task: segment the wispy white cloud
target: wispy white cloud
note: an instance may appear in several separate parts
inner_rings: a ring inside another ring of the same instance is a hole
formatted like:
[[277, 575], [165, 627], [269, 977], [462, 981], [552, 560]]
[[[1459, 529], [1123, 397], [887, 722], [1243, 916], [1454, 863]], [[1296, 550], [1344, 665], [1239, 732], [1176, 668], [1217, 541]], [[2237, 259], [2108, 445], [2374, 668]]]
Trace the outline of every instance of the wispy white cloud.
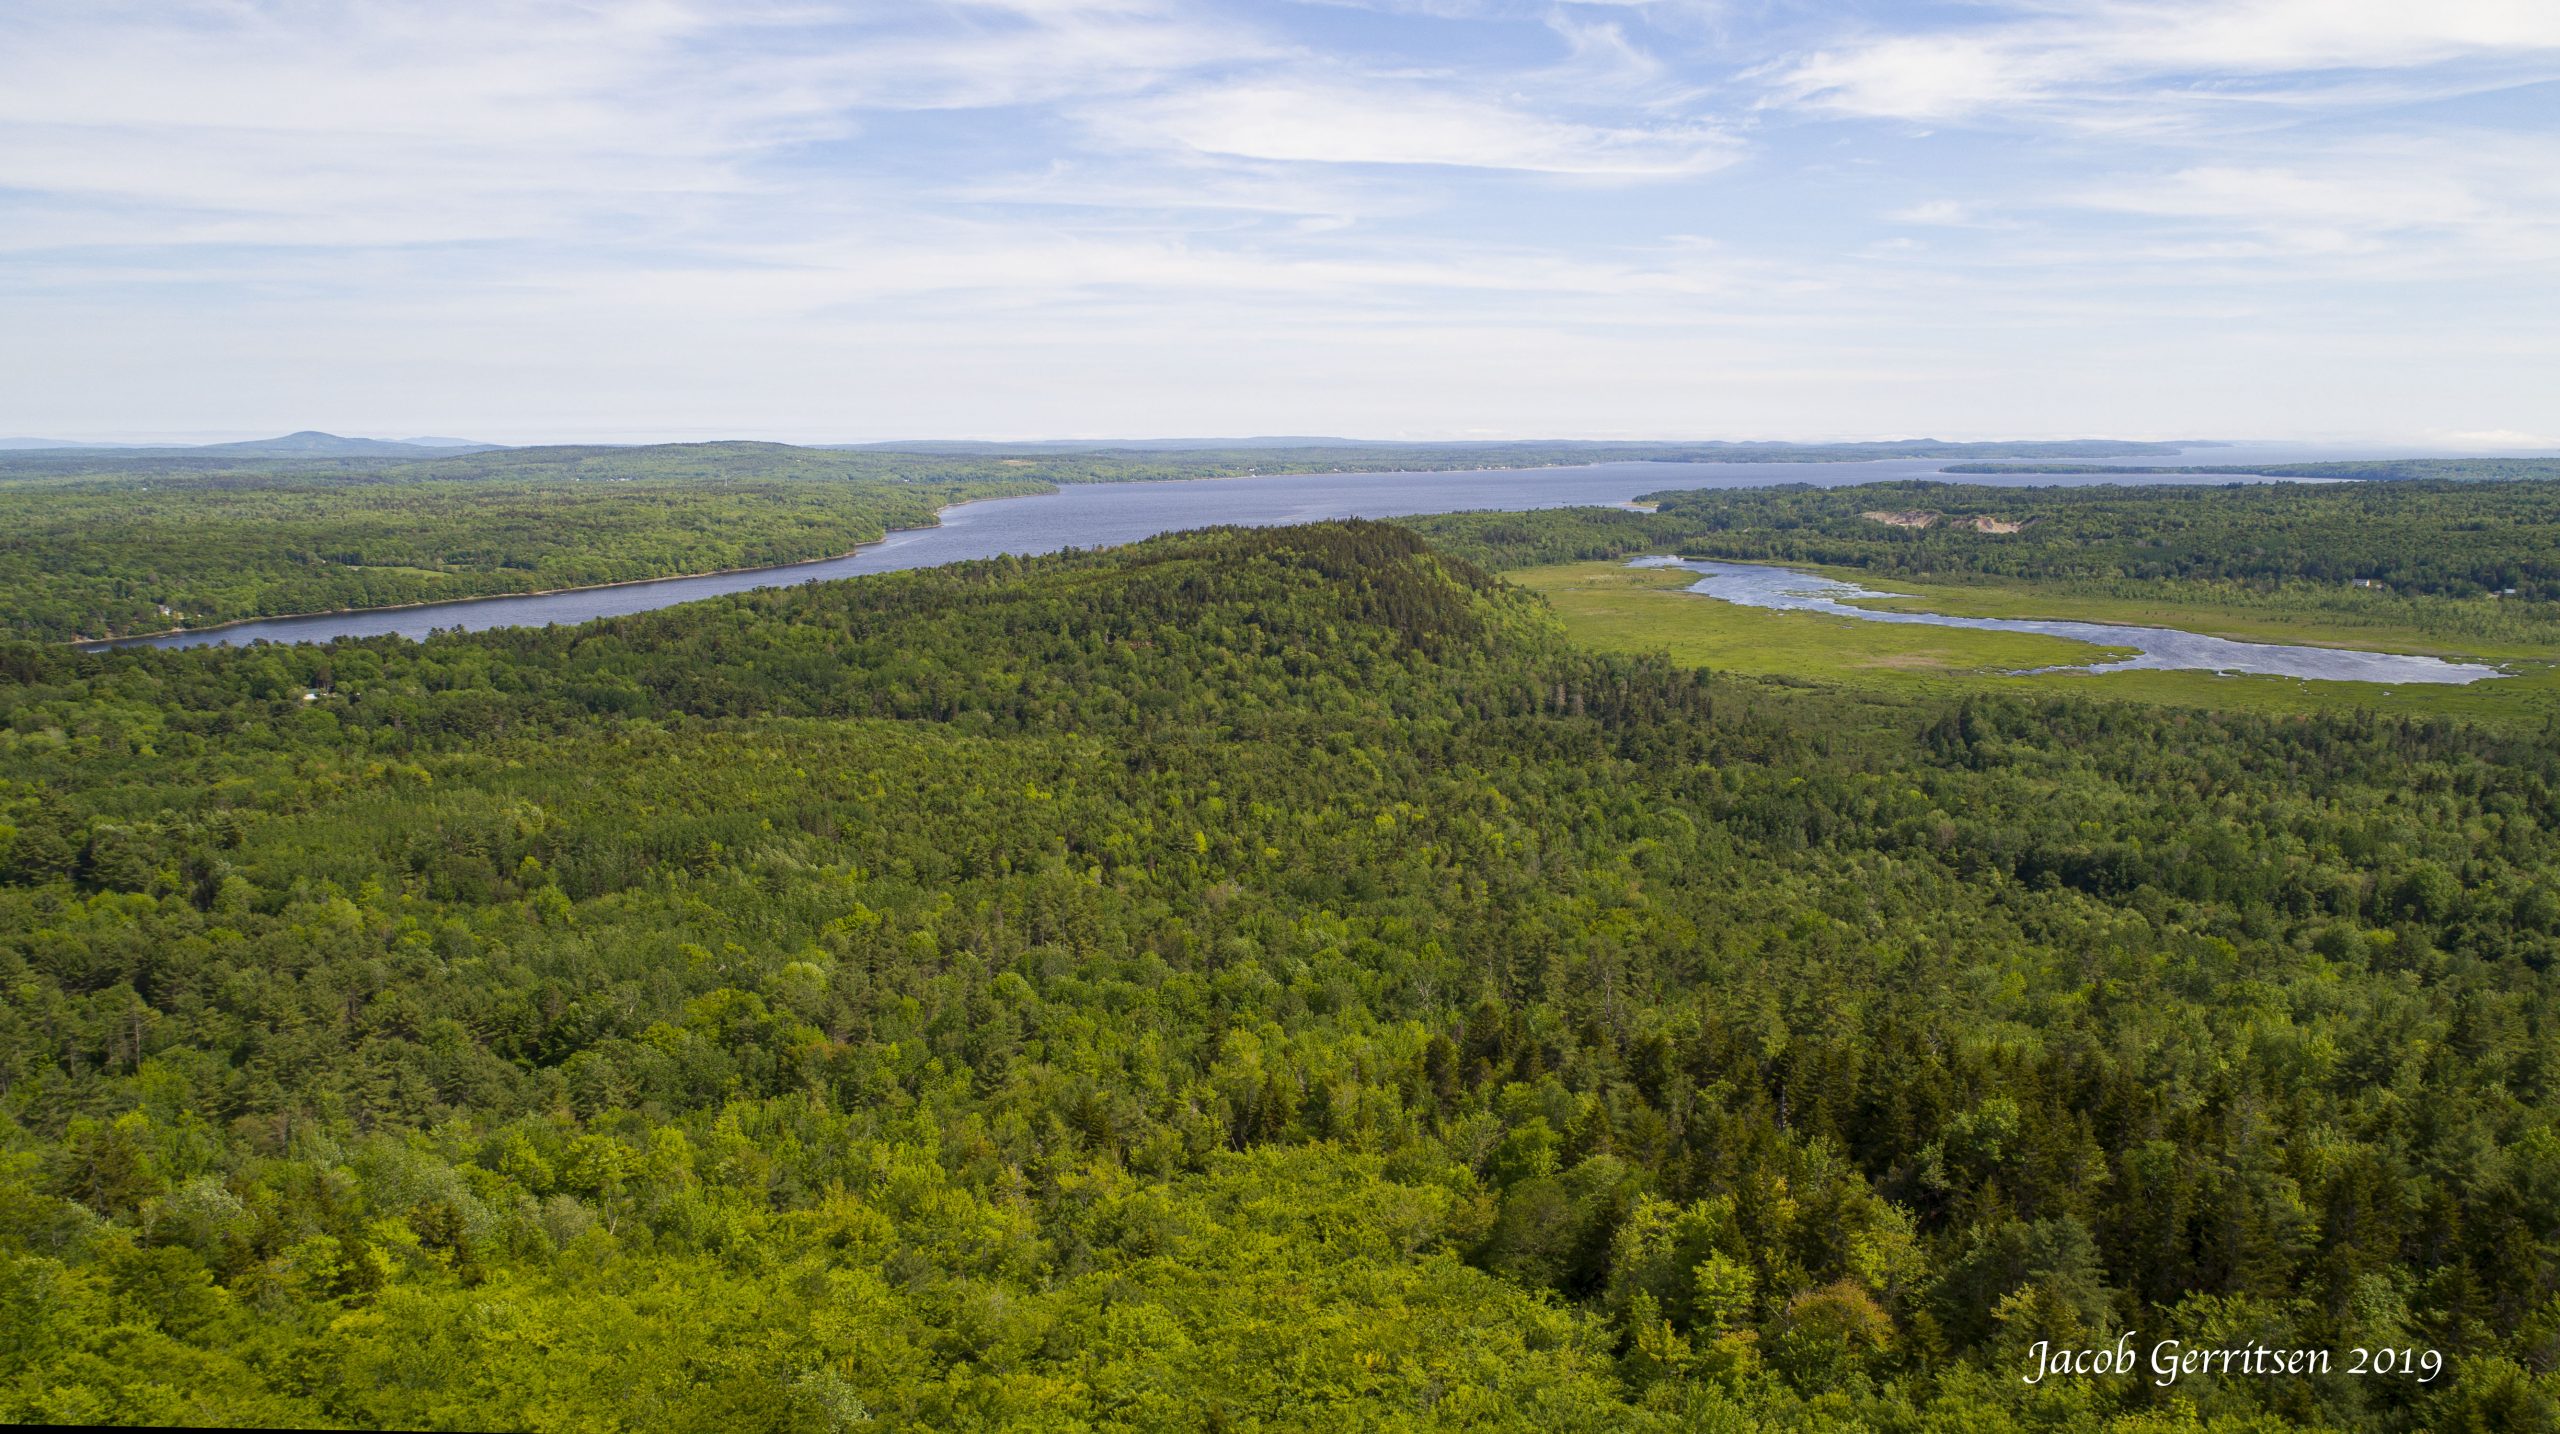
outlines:
[[[139, 406], [227, 428], [330, 396], [403, 432], [508, 423], [502, 437], [640, 423], [731, 421], [821, 438], [926, 431], [1309, 429], [1789, 433], [2204, 430], [2256, 403], [2300, 423], [2384, 423], [2445, 434], [2560, 429], [2560, 245], [2552, 136], [2506, 88], [2560, 73], [2560, 12], [2545, 4], [2143, 0], [1872, 10], [1558, 0], [628, 0], [15, 0], [0, 19], [0, 430], [85, 432]], [[2434, 362], [2468, 382], [2393, 391], [2369, 374], [2384, 355]]]
[[[2124, 178], [2068, 196], [2089, 208], [2180, 222], [2190, 234], [2204, 232], [2250, 244], [2266, 258], [2330, 255], [2385, 260], [2404, 277], [2482, 273], [2482, 266], [2525, 266], [2540, 276], [2560, 264], [2560, 157], [2551, 145], [2495, 134], [2384, 138], [2298, 151], [2253, 163], [2197, 163], [2156, 175]], [[2360, 272], [2378, 273], [2369, 261]]]
[[[1843, 39], [1773, 69], [1782, 97], [1844, 113], [1918, 120], [2013, 116], [2023, 109], [2051, 107], [2096, 111], [2138, 102], [2226, 106], [2264, 97], [2229, 82], [2270, 76], [2299, 77], [2354, 70], [2416, 72], [2457, 60], [2484, 57], [2512, 63], [2521, 70], [2485, 80], [2492, 83], [2550, 73], [2549, 62], [2560, 57], [2560, 7], [2536, 0], [2101, 0], [2067, 7], [2021, 6], [1974, 25], [1930, 33], [1874, 33]], [[2435, 76], [2425, 88], [2461, 89], [2485, 82], [2483, 76]]]
[[[546, 0], [422, 9], [392, 4], [90, 6], [31, 0], [0, 23], [0, 186], [65, 197], [166, 203], [185, 214], [179, 233], [209, 242], [412, 242], [548, 236], [640, 220], [654, 231], [683, 214], [688, 196], [772, 193], [769, 161], [793, 147], [854, 139], [883, 114], [1028, 105], [1143, 88], [1192, 67], [1275, 53], [1239, 25], [1137, 0], [983, 0], [924, 15], [908, 7], [655, 0], [602, 6]], [[803, 169], [788, 184], [827, 186], [825, 174]]]
[[1397, 83], [1346, 84], [1287, 79], [1207, 86], [1176, 92], [1102, 114], [1096, 120], [1105, 133], [1124, 142], [1166, 141], [1201, 152], [1270, 160], [1365, 164], [1435, 165], [1595, 176], [1674, 176], [1699, 174], [1731, 162], [1737, 148], [1725, 133], [1697, 123], [1594, 125], [1528, 112], [1511, 105]]

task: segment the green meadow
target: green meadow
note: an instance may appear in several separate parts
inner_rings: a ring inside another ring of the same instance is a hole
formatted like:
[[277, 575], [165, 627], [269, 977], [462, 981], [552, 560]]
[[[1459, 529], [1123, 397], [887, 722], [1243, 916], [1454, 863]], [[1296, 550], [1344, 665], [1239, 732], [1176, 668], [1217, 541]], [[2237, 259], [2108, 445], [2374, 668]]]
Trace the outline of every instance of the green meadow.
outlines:
[[2500, 663], [2515, 675], [2465, 686], [2400, 686], [2192, 672], [2025, 673], [2025, 669], [2102, 662], [2122, 651], [2036, 635], [1874, 623], [1824, 615], [1747, 608], [1685, 591], [1695, 578], [1682, 570], [1633, 568], [1614, 559], [1520, 569], [1506, 575], [1547, 599], [1576, 641], [1599, 652], [1667, 653], [1677, 661], [1733, 674], [1859, 689], [1863, 695], [1919, 698], [1982, 689], [2094, 696], [2223, 710], [2296, 713], [2366, 710], [2380, 714], [2454, 716], [2506, 726], [2545, 724], [2560, 714], [2560, 649], [2513, 641], [2447, 638], [2441, 622], [2350, 621], [2305, 605], [2232, 607], [2161, 582], [2156, 596], [2126, 597], [2070, 592], [2031, 582], [1917, 583], [1841, 567], [1798, 566], [1894, 592], [1870, 606], [1986, 617], [2063, 619], [2173, 627], [2240, 640], [2385, 650]]

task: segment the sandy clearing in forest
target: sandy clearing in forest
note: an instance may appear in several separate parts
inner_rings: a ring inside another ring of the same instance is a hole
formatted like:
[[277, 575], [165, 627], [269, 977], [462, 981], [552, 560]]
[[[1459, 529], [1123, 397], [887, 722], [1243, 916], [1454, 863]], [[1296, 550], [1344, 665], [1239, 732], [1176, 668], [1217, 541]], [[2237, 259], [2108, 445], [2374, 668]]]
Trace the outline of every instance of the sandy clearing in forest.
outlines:
[[[1885, 511], [1874, 510], [1860, 513], [1862, 518], [1893, 526], [1914, 529], [1926, 529], [1939, 522], [1944, 515], [1930, 510]], [[1990, 534], [2013, 534], [2021, 531], [2032, 523], [2033, 519], [2013, 521], [1985, 515], [1948, 519], [1948, 527]]]

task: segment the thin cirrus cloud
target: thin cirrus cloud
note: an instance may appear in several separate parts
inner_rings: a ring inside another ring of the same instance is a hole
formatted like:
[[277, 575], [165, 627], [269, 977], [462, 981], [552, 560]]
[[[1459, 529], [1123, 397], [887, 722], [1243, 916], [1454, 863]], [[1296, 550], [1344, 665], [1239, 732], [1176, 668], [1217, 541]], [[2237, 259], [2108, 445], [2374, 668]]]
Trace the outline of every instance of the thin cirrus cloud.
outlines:
[[[2078, 204], [2182, 226], [2187, 235], [2243, 236], [2270, 254], [2332, 254], [2357, 257], [2369, 275], [2376, 260], [2406, 277], [2432, 272], [2447, 277], [2477, 270], [2536, 272], [2560, 264], [2560, 173], [2552, 146], [2529, 139], [2475, 131], [2414, 139], [2398, 136], [2294, 155], [2286, 163], [2194, 163], [2163, 174], [2125, 180], [2073, 196]], [[2527, 281], [2527, 303], [2548, 291]]]
[[1701, 174], [1735, 161], [1738, 146], [1714, 128], [1692, 124], [1592, 125], [1531, 113], [1512, 107], [1385, 82], [1366, 86], [1255, 82], [1202, 88], [1143, 102], [1102, 119], [1104, 132], [1129, 142], [1164, 141], [1204, 153], [1317, 164], [1427, 165], [1568, 175], [1666, 178]]
[[1938, 33], [1864, 35], [1786, 63], [1777, 69], [1778, 90], [1788, 99], [1857, 115], [1924, 120], [1994, 117], [2031, 105], [2100, 114], [2133, 105], [2165, 106], [2184, 112], [2263, 97], [2248, 89], [2227, 88], [2233, 80], [2277, 78], [2291, 83], [2336, 71], [2386, 71], [2408, 76], [2411, 91], [2470, 87], [2485, 77], [2416, 73], [2458, 61], [2486, 59], [2523, 63], [2560, 54], [2560, 7], [2540, 0], [2191, 0], [2102, 0], [2085, 6], [2015, 11], [2001, 19]]
[[[0, 17], [0, 431], [107, 437], [145, 412], [157, 429], [340, 426], [530, 438], [765, 424], [784, 437], [894, 437], [1001, 408], [1008, 433], [1336, 429], [1427, 436], [1533, 423], [1551, 433], [1755, 436], [2247, 431], [2551, 433], [2560, 378], [2560, 189], [2547, 100], [2560, 81], [2560, 6], [2504, 0], [2016, 0], [1947, 7], [1740, 7], [1698, 0], [475, 0], [17, 0]], [[2374, 353], [2466, 375], [2430, 388], [2375, 379]]]

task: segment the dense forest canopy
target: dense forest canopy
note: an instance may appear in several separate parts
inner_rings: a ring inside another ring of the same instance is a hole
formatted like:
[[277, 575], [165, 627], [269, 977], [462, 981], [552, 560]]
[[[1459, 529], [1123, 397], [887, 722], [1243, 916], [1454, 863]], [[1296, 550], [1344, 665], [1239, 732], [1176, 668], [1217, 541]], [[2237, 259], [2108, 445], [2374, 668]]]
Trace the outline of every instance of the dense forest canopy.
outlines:
[[[2559, 753], [2548, 736], [2357, 716], [2279, 720], [2052, 698], [1897, 703], [1576, 651], [1541, 606], [1464, 555], [1523, 560], [1635, 535], [1885, 553], [1928, 534], [1865, 533], [1813, 494], [1777, 493], [1727, 529], [1700, 512], [1475, 519], [1237, 531], [747, 594], [574, 629], [183, 653], [0, 646], [0, 1321], [0, 1418], [484, 1427], [1453, 1427], [1799, 1429], [2536, 1429], [2560, 1420]], [[2094, 1345], [2123, 1331], [2203, 1345], [2440, 1350], [2443, 1377], [2119, 1377], [2022, 1382], [2035, 1340]], [[2245, 570], [2208, 493], [2175, 552]], [[2288, 538], [2355, 528], [2360, 498], [2315, 499]], [[2010, 492], [2059, 527], [2109, 510]]]

